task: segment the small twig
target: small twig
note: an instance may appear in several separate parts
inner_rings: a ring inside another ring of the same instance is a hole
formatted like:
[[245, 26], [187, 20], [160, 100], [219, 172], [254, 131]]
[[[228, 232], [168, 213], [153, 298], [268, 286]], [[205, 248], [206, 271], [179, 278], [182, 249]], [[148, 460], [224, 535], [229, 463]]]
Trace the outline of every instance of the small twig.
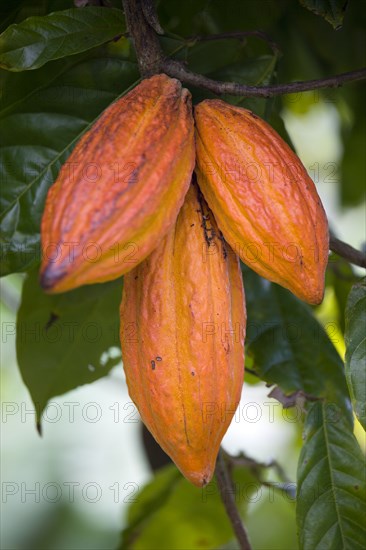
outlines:
[[360, 267], [366, 268], [366, 255], [365, 253], [354, 248], [350, 245], [342, 241], [337, 238], [331, 232], [330, 237], [330, 250], [347, 260], [351, 263]]
[[216, 469], [216, 477], [222, 501], [225, 507], [228, 516], [230, 520], [235, 534], [238, 540], [241, 550], [251, 550], [251, 546], [244, 526], [238, 511], [233, 494], [233, 488], [232, 481], [229, 475], [222, 450], [220, 450], [217, 460]]
[[[287, 483], [291, 482], [281, 465], [274, 459], [268, 462], [259, 462], [254, 459], [247, 456], [242, 453], [238, 456], [232, 456], [227, 454], [225, 455], [228, 461], [234, 466], [249, 467], [256, 475], [260, 469], [274, 469], [281, 480]], [[260, 479], [261, 483], [263, 481]]]
[[285, 394], [279, 386], [275, 386], [268, 395], [268, 397], [275, 399], [281, 403], [284, 409], [295, 407], [298, 405], [303, 412], [306, 401], [317, 401], [323, 399], [306, 393], [301, 390], [298, 390], [289, 395]]
[[250, 374], [256, 377], [260, 378], [259, 374], [252, 369], [251, 369], [247, 367], [245, 367], [245, 372]]

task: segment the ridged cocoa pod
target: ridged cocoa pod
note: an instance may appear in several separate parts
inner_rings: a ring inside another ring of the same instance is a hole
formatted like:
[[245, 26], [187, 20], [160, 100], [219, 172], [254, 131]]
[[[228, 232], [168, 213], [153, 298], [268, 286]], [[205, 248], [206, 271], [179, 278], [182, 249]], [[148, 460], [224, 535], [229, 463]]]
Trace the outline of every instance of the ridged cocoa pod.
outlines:
[[232, 106], [220, 100], [206, 100], [195, 107], [198, 182], [225, 238], [245, 263], [262, 276], [287, 288], [301, 299], [314, 304], [320, 303], [324, 293], [324, 279], [329, 249], [328, 226], [325, 213], [315, 187], [298, 157], [274, 130], [265, 122], [249, 110]]
[[199, 487], [209, 482], [213, 474], [220, 443], [230, 423], [240, 399], [244, 370], [244, 337], [246, 320], [243, 285], [238, 259], [221, 236], [213, 217], [196, 185], [191, 185], [177, 220], [176, 226], [146, 260], [125, 276], [121, 312], [121, 341], [123, 361], [130, 397], [136, 405], [144, 422], [162, 448], [172, 459], [187, 479]]
[[194, 129], [190, 93], [176, 80], [162, 74], [143, 81], [129, 93], [108, 107], [97, 121], [78, 143], [48, 194], [42, 221], [41, 234], [43, 257], [41, 272], [41, 284], [48, 292], [62, 292], [84, 284], [108, 281], [118, 277], [134, 267], [150, 253], [174, 223], [190, 183], [194, 164]]

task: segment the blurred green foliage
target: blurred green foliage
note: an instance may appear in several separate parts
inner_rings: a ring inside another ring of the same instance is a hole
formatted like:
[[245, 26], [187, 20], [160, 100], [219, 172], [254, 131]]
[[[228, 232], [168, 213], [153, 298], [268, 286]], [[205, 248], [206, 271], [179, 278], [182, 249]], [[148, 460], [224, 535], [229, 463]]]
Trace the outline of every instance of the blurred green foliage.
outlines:
[[[117, 36], [126, 30], [119, 0], [113, 0], [95, 16], [95, 8], [74, 9], [71, 0], [18, 0], [1, 4], [0, 62], [4, 68], [0, 74], [2, 91], [0, 115], [3, 133], [0, 155], [2, 175], [1, 216], [1, 275], [17, 272], [27, 273], [18, 315], [17, 338], [18, 364], [39, 414], [50, 398], [106, 375], [119, 359], [107, 354], [115, 340], [122, 281], [82, 289], [56, 297], [45, 296], [38, 285], [37, 272], [40, 259], [39, 234], [41, 216], [47, 191], [81, 135], [110, 103], [139, 81], [136, 59], [129, 38]], [[305, 439], [298, 467], [299, 498], [296, 511], [300, 548], [342, 548], [361, 548], [364, 505], [362, 467], [363, 458], [352, 433], [352, 416], [349, 396], [364, 428], [364, 340], [360, 327], [364, 321], [364, 286], [351, 287], [359, 279], [346, 261], [333, 257], [328, 269], [327, 286], [332, 292], [338, 308], [337, 327], [346, 333], [347, 382], [341, 358], [311, 310], [288, 292], [244, 269], [248, 309], [248, 364], [253, 371], [251, 383], [259, 379], [279, 387], [285, 397], [295, 392], [306, 419]], [[188, 68], [216, 79], [258, 85], [323, 77], [365, 66], [366, 51], [364, 3], [356, 0], [259, 0], [160, 0], [157, 4], [160, 21], [167, 34], [160, 41], [167, 54], [187, 63]], [[214, 482], [203, 492], [189, 485], [172, 466], [158, 473], [130, 507], [121, 548], [237, 548], [233, 533]], [[280, 114], [284, 106], [297, 114], [304, 114], [321, 101], [332, 101], [340, 118], [343, 149], [339, 170], [341, 177], [340, 189], [334, 188], [334, 195], [343, 208], [361, 204], [365, 197], [365, 83], [356, 83], [337, 91], [299, 94], [270, 100], [224, 97], [227, 101], [249, 108], [264, 118], [291, 144]], [[290, 499], [277, 498], [254, 503], [249, 499], [262, 482], [248, 465], [233, 471], [238, 507], [245, 518], [255, 549], [296, 548], [295, 508]], [[76, 338], [71, 348], [63, 338], [55, 346], [46, 335], [64, 324], [77, 323], [79, 327], [97, 321], [105, 329], [96, 344]], [[57, 532], [71, 527], [64, 519], [70, 511], [60, 506], [41, 533], [33, 533], [28, 548], [54, 547]], [[269, 37], [253, 35], [233, 39], [203, 40], [206, 35], [259, 29]], [[191, 89], [195, 103], [212, 95], [200, 89]], [[334, 406], [340, 414], [336, 423], [327, 417], [328, 406]], [[24, 338], [24, 327], [30, 333], [37, 326], [43, 338]], [[240, 499], [240, 491], [247, 487], [247, 499]]]

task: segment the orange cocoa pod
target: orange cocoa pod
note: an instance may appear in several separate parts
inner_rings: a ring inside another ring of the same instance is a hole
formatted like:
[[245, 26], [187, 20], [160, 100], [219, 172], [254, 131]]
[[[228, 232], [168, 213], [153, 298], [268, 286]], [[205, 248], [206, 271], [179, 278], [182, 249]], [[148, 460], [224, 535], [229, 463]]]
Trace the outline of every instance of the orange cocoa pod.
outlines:
[[225, 238], [245, 263], [262, 276], [287, 288], [304, 301], [315, 304], [320, 303], [324, 293], [324, 281], [329, 249], [328, 226], [326, 216], [314, 184], [297, 156], [275, 131], [264, 121], [248, 110], [230, 105], [220, 100], [206, 100], [195, 107], [198, 182]]
[[244, 341], [246, 318], [242, 278], [238, 259], [221, 236], [214, 219], [197, 186], [191, 185], [174, 228], [146, 260], [125, 276], [121, 312], [121, 340], [123, 363], [130, 396], [136, 405], [145, 424], [160, 445], [171, 458], [187, 479], [197, 486], [202, 486], [209, 482], [213, 474], [220, 443], [230, 423], [240, 399], [244, 370]]
[[63, 292], [85, 284], [108, 281], [118, 277], [133, 268], [148, 255], [174, 224], [190, 183], [194, 164], [194, 128], [190, 93], [176, 80], [162, 74], [143, 81], [130, 92], [107, 108], [90, 130], [83, 135], [48, 193], [41, 228], [43, 259], [41, 269], [41, 284], [48, 292]]

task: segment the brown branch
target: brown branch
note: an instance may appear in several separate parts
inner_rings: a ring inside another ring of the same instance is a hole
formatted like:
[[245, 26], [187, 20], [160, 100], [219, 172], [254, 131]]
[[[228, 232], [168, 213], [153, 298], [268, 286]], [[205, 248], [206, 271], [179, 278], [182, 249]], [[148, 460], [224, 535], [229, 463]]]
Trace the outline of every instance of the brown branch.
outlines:
[[186, 84], [191, 85], [208, 90], [218, 95], [230, 95], [246, 97], [251, 97], [268, 98], [286, 94], [291, 94], [318, 89], [331, 88], [336, 88], [347, 82], [362, 80], [366, 79], [366, 68], [339, 74], [328, 78], [274, 85], [264, 86], [253, 86], [235, 83], [236, 82], [219, 82], [188, 70], [178, 61], [169, 59], [165, 59], [162, 63], [161, 68], [165, 73], [180, 80]]
[[237, 508], [233, 494], [234, 490], [231, 479], [229, 475], [223, 452], [221, 448], [218, 456], [215, 473], [222, 501], [225, 507], [228, 516], [230, 520], [235, 534], [239, 543], [241, 550], [251, 550], [251, 546], [249, 542], [248, 537]]
[[347, 260], [351, 263], [360, 267], [366, 268], [366, 254], [354, 248], [350, 245], [342, 241], [337, 238], [331, 232], [330, 237], [330, 250]]

